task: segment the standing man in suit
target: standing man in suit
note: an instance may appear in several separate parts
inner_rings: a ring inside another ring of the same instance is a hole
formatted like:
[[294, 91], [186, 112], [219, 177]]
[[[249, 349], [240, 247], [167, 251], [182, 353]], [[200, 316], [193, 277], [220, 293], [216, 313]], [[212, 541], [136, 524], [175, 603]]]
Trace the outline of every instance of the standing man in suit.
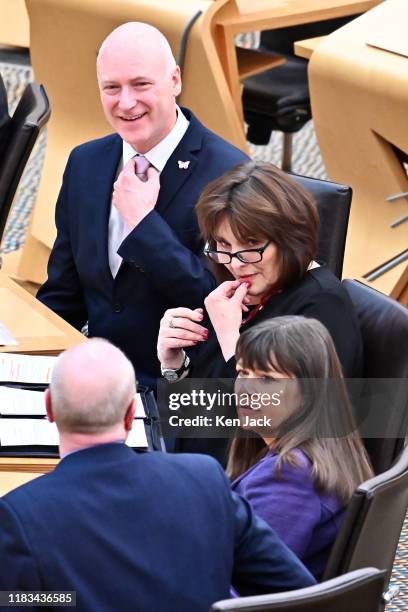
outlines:
[[160, 371], [155, 349], [160, 319], [166, 309], [182, 304], [194, 309], [201, 306], [204, 298], [214, 287], [214, 279], [201, 260], [202, 245], [199, 236], [194, 207], [200, 193], [207, 184], [231, 167], [248, 158], [245, 154], [204, 127], [190, 111], [177, 107], [176, 98], [181, 92], [181, 76], [167, 41], [158, 30], [146, 24], [133, 22], [118, 27], [103, 42], [97, 58], [97, 75], [102, 104], [106, 117], [116, 133], [84, 144], [74, 149], [69, 158], [56, 208], [57, 237], [48, 264], [48, 279], [39, 291], [37, 298], [79, 329], [89, 320], [89, 335], [107, 338], [124, 350], [134, 365], [140, 382], [153, 386]]
[[61, 461], [53, 472], [33, 480], [0, 498], [0, 590], [76, 591], [77, 612], [134, 612], [206, 612], [215, 600], [228, 598], [231, 584], [243, 595], [289, 590], [314, 584], [314, 579], [295, 556], [263, 521], [253, 514], [247, 502], [233, 493], [219, 464], [210, 457], [198, 455], [168, 455], [158, 452], [136, 453], [124, 443], [131, 428], [134, 414], [135, 377], [132, 365], [121, 351], [106, 341], [94, 338], [67, 351], [57, 361], [46, 400], [48, 418], [56, 423], [59, 431]]

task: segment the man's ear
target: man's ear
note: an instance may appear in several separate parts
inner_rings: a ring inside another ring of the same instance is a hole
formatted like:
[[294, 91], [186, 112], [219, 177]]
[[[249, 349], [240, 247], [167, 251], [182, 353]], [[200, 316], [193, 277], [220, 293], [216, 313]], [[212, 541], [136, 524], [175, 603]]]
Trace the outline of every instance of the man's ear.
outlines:
[[180, 94], [182, 89], [182, 85], [181, 74], [179, 66], [177, 66], [174, 70], [172, 75], [173, 87], [175, 97], [178, 97]]
[[45, 404], [48, 421], [52, 423], [55, 420], [53, 415], [52, 406], [51, 393], [48, 387], [45, 392]]
[[130, 431], [132, 429], [133, 421], [135, 415], [136, 407], [136, 402], [135, 398], [133, 398], [126, 412], [124, 419], [124, 426], [126, 431]]

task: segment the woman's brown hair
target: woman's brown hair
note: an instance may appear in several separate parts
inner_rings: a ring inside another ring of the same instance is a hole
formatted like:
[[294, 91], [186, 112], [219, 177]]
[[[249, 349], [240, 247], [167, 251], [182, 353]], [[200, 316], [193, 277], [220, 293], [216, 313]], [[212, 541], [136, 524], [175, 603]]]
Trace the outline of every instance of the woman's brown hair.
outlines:
[[[220, 224], [225, 220], [229, 223], [235, 236], [244, 243], [249, 237], [270, 240], [277, 246], [280, 260], [280, 274], [276, 284], [282, 289], [302, 277], [317, 254], [319, 223], [318, 214], [312, 197], [289, 175], [269, 163], [249, 161], [234, 167], [208, 185], [202, 193], [196, 206], [197, 217], [202, 236], [211, 249], [215, 249], [215, 235]], [[219, 282], [232, 278], [225, 266], [212, 262], [214, 273]]]
[[260, 437], [235, 438], [231, 446], [227, 470], [230, 479], [235, 479], [258, 461], [270, 448], [278, 454], [277, 475], [283, 461], [296, 464], [295, 449], [301, 449], [311, 461], [314, 481], [319, 490], [336, 494], [343, 503], [347, 503], [356, 487], [373, 474], [365, 449], [358, 434], [341, 367], [331, 336], [323, 324], [316, 320], [299, 316], [285, 316], [267, 320], [245, 331], [239, 338], [236, 350], [236, 358], [245, 369], [267, 373], [271, 368], [296, 379], [300, 390], [301, 406], [279, 426], [269, 447]]

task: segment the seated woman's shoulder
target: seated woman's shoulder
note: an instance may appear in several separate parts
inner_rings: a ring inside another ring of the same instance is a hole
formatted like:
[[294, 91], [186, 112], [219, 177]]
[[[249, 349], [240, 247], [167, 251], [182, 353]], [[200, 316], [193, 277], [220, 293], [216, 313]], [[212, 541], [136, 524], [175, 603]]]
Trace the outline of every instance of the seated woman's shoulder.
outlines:
[[346, 291], [342, 285], [341, 282], [327, 266], [323, 265], [312, 269], [305, 275], [305, 279], [307, 279], [309, 285], [319, 291], [330, 291], [342, 294]]
[[312, 469], [312, 465], [310, 460], [304, 452], [300, 449], [294, 449], [288, 457], [284, 457], [279, 460], [277, 452], [269, 451], [266, 456], [252, 468], [252, 479], [265, 479], [286, 482], [298, 483], [305, 487], [313, 488]]

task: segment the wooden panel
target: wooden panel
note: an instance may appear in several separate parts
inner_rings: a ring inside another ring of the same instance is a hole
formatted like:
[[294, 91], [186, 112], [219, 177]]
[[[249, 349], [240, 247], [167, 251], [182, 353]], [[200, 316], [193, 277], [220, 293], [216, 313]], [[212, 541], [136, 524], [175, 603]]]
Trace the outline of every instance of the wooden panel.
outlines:
[[238, 47], [236, 48], [238, 65], [239, 79], [242, 80], [259, 73], [283, 64], [286, 60], [283, 58], [273, 57], [269, 54], [254, 50]]
[[58, 462], [58, 459], [30, 458], [15, 458], [1, 456], [0, 459], [0, 497], [17, 487], [24, 484], [37, 477], [52, 470]]
[[[231, 11], [218, 21], [224, 25], [232, 28], [235, 33], [269, 29], [273, 27], [283, 27], [338, 17], [365, 12], [378, 4], [383, 0], [287, 0], [283, 3], [271, 3], [271, 7], [266, 10], [258, 11], [250, 9], [254, 12], [239, 12], [237, 7], [231, 5]], [[248, 6], [253, 6], [252, 0], [246, 0]]]
[[29, 20], [24, 0], [0, 0], [0, 44], [21, 47], [30, 47], [29, 28]]
[[325, 36], [321, 36], [294, 42], [294, 52], [296, 56], [302, 57], [309, 60], [311, 56], [318, 46], [325, 38]]
[[[404, 251], [408, 244], [408, 222], [391, 228], [393, 221], [407, 213], [407, 198], [401, 198], [393, 202], [386, 201], [388, 196], [408, 190], [407, 173], [398, 156], [395, 147], [408, 155], [408, 124], [406, 119], [408, 103], [408, 58], [368, 46], [367, 41], [375, 37], [376, 32], [393, 31], [396, 23], [408, 23], [408, 3], [404, 0], [388, 0], [330, 35], [318, 46], [309, 63], [309, 82], [314, 123], [323, 160], [330, 178], [352, 186], [353, 194], [343, 272], [345, 277], [359, 277], [364, 276]], [[393, 294], [406, 267], [403, 263], [379, 278], [371, 285], [388, 294]]]
[[39, 474], [3, 471], [0, 470], [0, 496], [2, 496], [21, 485], [22, 485], [28, 482], [39, 475]]
[[86, 340], [84, 336], [41, 303], [28, 292], [21, 288], [4, 274], [0, 272], [0, 318], [19, 342], [19, 346], [0, 346], [0, 352], [25, 353], [48, 353], [57, 354], [69, 347]]

